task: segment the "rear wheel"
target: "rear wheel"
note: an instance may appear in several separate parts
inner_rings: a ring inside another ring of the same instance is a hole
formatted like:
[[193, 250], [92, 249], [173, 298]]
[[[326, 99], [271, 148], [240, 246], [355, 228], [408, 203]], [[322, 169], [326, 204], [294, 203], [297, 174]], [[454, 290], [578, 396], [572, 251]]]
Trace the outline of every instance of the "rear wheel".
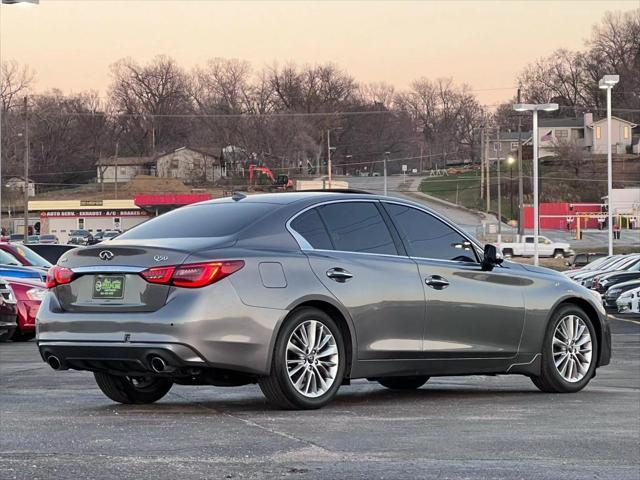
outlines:
[[123, 404], [144, 404], [153, 403], [162, 398], [166, 395], [173, 385], [172, 381], [166, 378], [150, 376], [134, 377], [118, 376], [100, 372], [94, 372], [94, 376], [97, 384], [103, 393], [110, 399]]
[[554, 257], [557, 258], [562, 258], [566, 255], [565, 254], [564, 250], [560, 249], [556, 249], [554, 252]]
[[334, 397], [342, 381], [346, 364], [345, 349], [341, 332], [335, 321], [323, 311], [313, 308], [301, 308], [293, 313], [283, 326], [277, 338], [271, 367], [271, 376], [260, 378], [259, 386], [269, 401], [277, 407], [285, 409], [314, 409], [322, 407]]
[[512, 257], [513, 255], [513, 250], [511, 249], [503, 249], [503, 251], [502, 252], [505, 257]]
[[593, 376], [596, 365], [598, 346], [594, 328], [591, 320], [581, 308], [571, 305], [566, 305], [557, 310], [548, 325], [543, 345], [541, 371], [539, 376], [531, 377], [533, 382], [541, 391], [555, 393], [570, 393], [579, 391], [587, 385]]
[[425, 376], [408, 376], [406, 377], [391, 377], [381, 378], [377, 380], [381, 385], [387, 388], [397, 390], [414, 390], [419, 388], [425, 384], [429, 379], [431, 377]]

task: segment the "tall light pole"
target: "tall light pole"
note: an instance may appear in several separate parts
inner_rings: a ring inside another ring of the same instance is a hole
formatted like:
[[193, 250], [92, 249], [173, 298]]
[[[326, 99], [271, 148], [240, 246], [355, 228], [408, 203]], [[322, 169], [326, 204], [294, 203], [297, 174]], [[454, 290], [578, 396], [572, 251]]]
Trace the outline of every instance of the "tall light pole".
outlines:
[[390, 153], [388, 150], [384, 155], [383, 166], [384, 186], [384, 195], [387, 196], [387, 190], [388, 192], [387, 185], [387, 162], [389, 155], [390, 157]]
[[498, 211], [498, 233], [497, 235], [498, 243], [502, 243], [501, 230], [502, 219], [501, 198], [501, 153], [500, 132], [500, 128], [498, 125], [496, 128], [496, 145], [497, 167], [497, 189]]
[[539, 228], [539, 216], [538, 212], [539, 204], [539, 184], [538, 161], [538, 111], [554, 111], [559, 109], [558, 103], [549, 103], [547, 104], [517, 104], [513, 105], [513, 109], [518, 112], [527, 111], [533, 112], [533, 175], [534, 215], [534, 265], [539, 265], [539, 250], [538, 246]]
[[607, 185], [607, 199], [608, 206], [607, 210], [608, 220], [608, 255], [613, 255], [613, 220], [612, 187], [612, 147], [611, 143], [612, 139], [611, 131], [612, 127], [611, 104], [611, 93], [612, 89], [619, 81], [619, 75], [605, 75], [599, 82], [599, 89], [606, 89], [607, 101], [607, 168], [608, 172]]
[[[509, 156], [507, 159], [507, 164], [509, 165], [510, 169], [510, 180], [509, 184], [510, 198], [510, 203], [511, 217], [512, 219], [514, 214], [513, 195], [513, 165], [516, 161], [516, 160], [513, 156]], [[519, 217], [518, 218], [520, 221]]]

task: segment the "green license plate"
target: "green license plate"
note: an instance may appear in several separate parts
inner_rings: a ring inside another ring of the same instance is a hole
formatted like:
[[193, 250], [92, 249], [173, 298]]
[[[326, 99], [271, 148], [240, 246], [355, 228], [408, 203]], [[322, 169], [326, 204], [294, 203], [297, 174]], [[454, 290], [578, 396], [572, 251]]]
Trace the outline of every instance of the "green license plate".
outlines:
[[96, 276], [94, 279], [93, 294], [93, 298], [98, 299], [122, 299], [124, 294], [124, 276]]

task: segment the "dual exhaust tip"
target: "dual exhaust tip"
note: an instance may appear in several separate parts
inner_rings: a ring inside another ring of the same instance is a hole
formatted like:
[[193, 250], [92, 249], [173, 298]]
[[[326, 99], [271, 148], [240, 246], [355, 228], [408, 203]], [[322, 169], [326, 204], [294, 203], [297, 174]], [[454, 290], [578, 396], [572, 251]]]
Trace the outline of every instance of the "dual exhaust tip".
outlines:
[[[151, 370], [157, 373], [164, 373], [172, 371], [174, 367], [169, 367], [163, 358], [159, 356], [153, 356], [150, 360], [150, 364]], [[49, 355], [46, 360], [49, 366], [54, 370], [59, 370], [63, 368], [62, 362], [58, 356], [54, 355]]]

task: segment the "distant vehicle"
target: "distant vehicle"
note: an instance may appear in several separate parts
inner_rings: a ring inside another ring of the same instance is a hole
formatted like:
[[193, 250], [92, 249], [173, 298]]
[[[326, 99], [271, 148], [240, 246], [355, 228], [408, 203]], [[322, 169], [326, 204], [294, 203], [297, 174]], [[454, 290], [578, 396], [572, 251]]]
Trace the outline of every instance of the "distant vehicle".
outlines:
[[603, 274], [594, 278], [591, 288], [603, 295], [607, 290], [615, 285], [633, 280], [640, 279], [640, 258], [639, 260], [624, 270]]
[[607, 254], [601, 253], [578, 253], [573, 256], [573, 258], [564, 264], [572, 269], [578, 269], [584, 267], [589, 264], [591, 264], [595, 261], [599, 259], [604, 259], [608, 257]]
[[95, 234], [94, 236], [94, 240], [93, 244], [96, 244], [101, 242], [104, 241], [110, 240], [116, 237], [122, 233], [120, 231], [112, 230], [108, 230], [106, 231], [101, 231]]
[[640, 287], [625, 292], [620, 295], [616, 301], [617, 308], [619, 313], [636, 314], [640, 314]]
[[[509, 242], [496, 244], [496, 247], [502, 250], [503, 255], [508, 256], [522, 256], [526, 257], [534, 255], [535, 246], [534, 243], [535, 237], [532, 235], [523, 235], [520, 242]], [[569, 256], [574, 254], [569, 243], [559, 242], [554, 242], [544, 236], [538, 236], [538, 253], [540, 257], [554, 257], [559, 258]]]
[[11, 338], [14, 341], [27, 341], [35, 337], [35, 332], [36, 314], [43, 299], [47, 292], [44, 282], [33, 279], [27, 279], [5, 278], [12, 290], [16, 301], [17, 313], [17, 327]]
[[24, 234], [20, 233], [16, 233], [9, 235], [9, 241], [12, 242], [20, 242], [24, 240]]
[[56, 264], [58, 260], [63, 254], [69, 250], [80, 247], [76, 245], [58, 244], [31, 244], [27, 247], [31, 250], [35, 252], [52, 264]]
[[55, 235], [50, 234], [46, 234], [44, 235], [40, 235], [40, 239], [39, 243], [48, 244], [58, 244], [59, 242], [59, 238]]
[[93, 243], [93, 237], [89, 231], [81, 229], [76, 230], [71, 230], [67, 244], [76, 245], [85, 245], [83, 246], [89, 245]]
[[[19, 243], [0, 243], [0, 264], [13, 265], [18, 265], [39, 268], [46, 271], [52, 266], [51, 263], [39, 255], [31, 249], [31, 245], [27, 246]], [[8, 254], [12, 258], [7, 257]]]
[[39, 243], [40, 241], [40, 236], [38, 235], [29, 235], [27, 239], [27, 243]]
[[293, 182], [288, 175], [281, 174], [276, 177], [268, 167], [255, 165], [249, 165], [249, 189], [275, 191], [280, 190], [285, 191], [294, 189]]
[[622, 272], [633, 268], [640, 260], [640, 255], [623, 255], [613, 263], [607, 264], [596, 270], [589, 273], [575, 276], [573, 280], [588, 288], [592, 288], [594, 283], [597, 278], [609, 273]]
[[378, 172], [373, 172], [369, 175], [372, 177], [379, 177], [380, 175], [380, 173]]
[[617, 309], [617, 301], [620, 296], [624, 293], [628, 291], [633, 289], [640, 288], [640, 279], [635, 279], [629, 281], [618, 283], [608, 288], [606, 292], [602, 295], [603, 303], [606, 308]]
[[5, 279], [0, 278], [0, 342], [5, 342], [11, 338], [17, 328], [17, 313], [16, 300], [12, 290]]

